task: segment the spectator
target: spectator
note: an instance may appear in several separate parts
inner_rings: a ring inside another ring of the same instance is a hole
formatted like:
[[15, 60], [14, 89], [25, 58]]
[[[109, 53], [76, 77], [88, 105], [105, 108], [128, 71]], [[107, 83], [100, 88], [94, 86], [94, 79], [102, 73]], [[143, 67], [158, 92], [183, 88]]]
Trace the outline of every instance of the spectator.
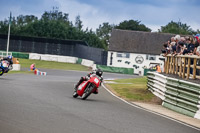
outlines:
[[168, 41], [168, 53], [172, 53], [172, 45], [170, 41]]
[[185, 37], [181, 37], [180, 40], [181, 42], [186, 43], [186, 41]]
[[16, 62], [16, 64], [19, 64], [19, 61], [17, 57]]
[[[200, 56], [200, 45], [196, 48], [196, 55], [199, 56]], [[200, 69], [197, 69], [196, 72], [197, 76], [198, 75], [200, 74]], [[200, 66], [200, 60], [197, 60], [197, 66]], [[199, 36], [197, 40], [198, 42], [200, 44], [200, 38]]]
[[[200, 45], [196, 48], [196, 55], [200, 56]], [[199, 36], [197, 40], [198, 42], [200, 44], [200, 38]]]
[[180, 41], [178, 46], [179, 50], [178, 54], [179, 52], [179, 54], [183, 54], [184, 50], [185, 50], [184, 43], [185, 42]]
[[172, 52], [173, 54], [177, 54], [178, 51], [179, 53], [178, 43], [180, 40], [180, 35], [176, 35], [174, 38], [175, 43], [172, 47]]
[[199, 41], [198, 43], [199, 38], [197, 36], [193, 39], [195, 40], [194, 43], [195, 46], [194, 51], [195, 56], [196, 54], [197, 48], [199, 45]]
[[177, 46], [176, 49], [176, 53], [180, 55], [181, 54], [183, 54], [184, 48], [184, 42], [180, 41], [179, 41]]
[[161, 70], [160, 65], [156, 65], [156, 71], [159, 73], [161, 73]]
[[195, 48], [194, 41], [193, 37], [190, 37], [188, 41], [189, 41], [189, 43], [187, 49], [187, 54], [192, 55], [193, 55], [194, 49]]
[[169, 54], [170, 51], [168, 46], [168, 42], [167, 42], [163, 44], [163, 49], [161, 50], [165, 57], [168, 53]]
[[173, 38], [172, 36], [170, 41], [172, 42], [175, 42], [174, 36]]
[[35, 63], [33, 63], [30, 67], [31, 72], [33, 70], [35, 70]]
[[198, 46], [196, 50], [196, 55], [200, 56], [200, 46]]
[[170, 44], [172, 48], [176, 43], [174, 37], [171, 37], [171, 41]]

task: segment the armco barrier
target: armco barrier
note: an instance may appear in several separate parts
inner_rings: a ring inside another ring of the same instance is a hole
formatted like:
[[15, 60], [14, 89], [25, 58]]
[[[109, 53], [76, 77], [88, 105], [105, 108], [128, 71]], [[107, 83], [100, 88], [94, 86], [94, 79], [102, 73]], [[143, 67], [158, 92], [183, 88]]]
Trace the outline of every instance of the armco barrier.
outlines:
[[78, 58], [77, 57], [63, 56], [59, 56], [58, 61], [58, 62], [71, 63], [75, 64], [77, 62]]
[[148, 85], [147, 85], [149, 90], [155, 95], [163, 100], [165, 99], [165, 91], [166, 93], [165, 83], [167, 82], [166, 78], [162, 75], [155, 73], [148, 73]]
[[41, 58], [41, 54], [34, 53], [30, 53], [29, 55], [29, 59], [40, 60]]
[[[0, 51], [0, 57], [7, 57], [7, 52], [5, 51]], [[8, 52], [8, 56], [10, 56], [11, 55], [12, 57], [12, 52]]]
[[104, 71], [105, 72], [121, 73], [124, 74], [133, 74], [134, 73], [134, 69], [130, 68], [127, 68], [113, 67], [101, 65], [96, 65], [96, 68], [98, 68]]
[[30, 53], [29, 58], [30, 59], [42, 60], [47, 61], [63, 62], [66, 63], [76, 63], [78, 59], [78, 58], [75, 57], [65, 56], [54, 55], [44, 54]]
[[187, 81], [175, 79], [176, 78], [170, 78], [162, 75], [155, 72], [148, 72], [147, 76], [148, 78], [148, 83], [147, 85], [149, 90], [155, 95], [161, 98], [163, 101], [162, 105], [165, 107], [180, 113], [199, 119], [200, 119], [200, 85], [198, 84], [192, 83]]
[[94, 65], [94, 61], [83, 59], [82, 60], [81, 65], [83, 65], [88, 67], [92, 67]]
[[93, 61], [79, 58], [67, 56], [50, 55], [46, 54], [42, 54], [30, 53], [29, 59], [43, 60], [48, 61], [53, 61], [69, 63], [77, 63], [85, 66], [94, 68], [94, 65], [95, 67], [95, 68], [99, 68], [103, 70], [105, 72], [121, 73], [124, 74], [132, 74], [134, 73], [134, 69], [130, 68], [123, 68], [115, 67], [111, 67], [100, 65], [95, 65]]

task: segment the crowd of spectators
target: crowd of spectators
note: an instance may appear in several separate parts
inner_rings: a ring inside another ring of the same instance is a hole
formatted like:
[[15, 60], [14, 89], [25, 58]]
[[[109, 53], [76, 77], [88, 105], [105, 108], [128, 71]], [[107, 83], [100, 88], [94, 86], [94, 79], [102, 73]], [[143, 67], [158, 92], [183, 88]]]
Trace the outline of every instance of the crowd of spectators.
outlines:
[[194, 36], [188, 36], [182, 37], [179, 35], [174, 36], [176, 37], [171, 37], [171, 39], [167, 42], [163, 44], [163, 48], [162, 52], [164, 55], [165, 57], [167, 54], [180, 55], [196, 55], [200, 56], [200, 34], [198, 34]]

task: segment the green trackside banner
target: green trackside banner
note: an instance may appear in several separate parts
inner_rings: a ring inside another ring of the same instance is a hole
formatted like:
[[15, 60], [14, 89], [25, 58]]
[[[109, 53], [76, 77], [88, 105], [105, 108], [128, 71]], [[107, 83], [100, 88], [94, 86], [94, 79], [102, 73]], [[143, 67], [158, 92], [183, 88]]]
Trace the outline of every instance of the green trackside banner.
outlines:
[[12, 56], [16, 58], [18, 58], [29, 59], [29, 54], [27, 53], [16, 52], [12, 52]]
[[79, 57], [76, 63], [79, 64], [81, 64], [82, 63], [82, 59], [80, 58]]
[[127, 68], [113, 67], [101, 65], [97, 65], [95, 66], [105, 72], [119, 73], [126, 74], [133, 74], [134, 73], [134, 69], [130, 68]]

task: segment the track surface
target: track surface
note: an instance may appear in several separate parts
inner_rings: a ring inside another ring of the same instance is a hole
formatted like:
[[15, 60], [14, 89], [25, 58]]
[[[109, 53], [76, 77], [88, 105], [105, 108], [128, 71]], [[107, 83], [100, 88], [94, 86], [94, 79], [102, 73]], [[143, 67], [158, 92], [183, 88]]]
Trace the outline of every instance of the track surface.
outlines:
[[[29, 74], [6, 74], [0, 77], [0, 133], [199, 133], [199, 131], [181, 124], [154, 114], [135, 108], [112, 96], [105, 89], [101, 87], [98, 95], [91, 95], [88, 99], [84, 101], [78, 98], [76, 99], [72, 98], [73, 89], [73, 85], [78, 81], [80, 77], [86, 75], [86, 72], [65, 71], [55, 70], [46, 70], [49, 74], [46, 76], [37, 76]], [[104, 74], [104, 78], [124, 78], [135, 77], [133, 76], [121, 75], [117, 74]]]

